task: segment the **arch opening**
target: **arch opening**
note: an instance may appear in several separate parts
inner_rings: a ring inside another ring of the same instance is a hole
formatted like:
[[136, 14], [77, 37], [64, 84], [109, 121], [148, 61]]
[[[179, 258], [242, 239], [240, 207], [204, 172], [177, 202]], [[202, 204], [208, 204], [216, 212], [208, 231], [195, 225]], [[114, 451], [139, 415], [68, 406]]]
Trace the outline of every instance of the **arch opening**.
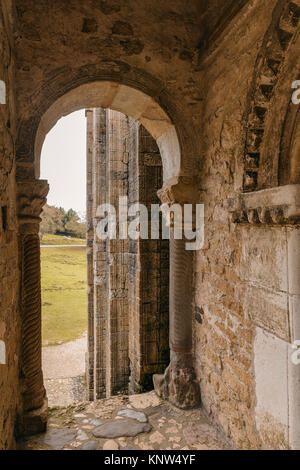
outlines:
[[54, 102], [43, 115], [40, 120], [35, 139], [34, 155], [35, 177], [39, 179], [40, 171], [40, 156], [43, 143], [47, 134], [60, 118], [80, 109], [93, 108], [97, 108], [110, 109], [131, 117], [135, 120], [139, 121], [156, 141], [159, 148], [163, 164], [163, 178], [164, 182], [170, 180], [179, 176], [181, 167], [181, 154], [180, 145], [176, 129], [170, 118], [162, 108], [153, 98], [137, 89], [125, 85], [110, 81], [96, 81], [94, 82], [82, 85], [68, 92]]
[[[82, 338], [74, 338], [62, 347], [53, 344], [43, 349], [43, 369], [48, 398], [52, 406], [72, 404], [66, 401], [79, 396], [92, 400], [114, 395], [119, 392], [132, 393], [153, 389], [152, 375], [156, 373], [163, 373], [169, 362], [169, 240], [108, 240], [103, 243], [97, 236], [97, 207], [103, 203], [108, 203], [118, 207], [118, 198], [126, 196], [130, 205], [137, 203], [146, 205], [151, 218], [151, 203], [159, 204], [157, 192], [162, 187], [162, 159], [157, 144], [143, 125], [119, 112], [101, 108], [86, 109], [87, 133], [86, 174], [87, 192], [86, 196], [87, 254], [87, 310], [87, 325], [88, 349], [86, 355], [86, 373], [87, 393], [83, 396], [82, 377], [67, 376], [74, 370], [81, 370], [80, 364], [57, 364], [56, 370], [48, 364], [56, 349], [60, 350], [67, 362], [69, 347], [70, 361], [82, 360]], [[75, 257], [72, 262], [71, 247], [42, 247], [42, 293], [49, 295], [49, 289], [45, 284], [49, 269], [46, 265], [46, 251], [50, 251], [48, 262], [54, 264], [53, 269], [65, 269], [57, 266], [62, 255], [65, 259], [64, 263], [74, 263], [78, 257], [78, 247], [75, 247]], [[61, 375], [66, 381], [63, 397], [61, 393]], [[42, 304], [43, 310], [50, 309], [45, 296]], [[68, 306], [64, 305], [65, 322], [69, 316]], [[73, 278], [77, 267], [80, 275], [81, 266], [74, 266]], [[49, 373], [53, 376], [50, 384], [48, 379]], [[44, 166], [43, 176], [48, 177]], [[64, 285], [59, 287], [63, 295]], [[77, 396], [73, 392], [75, 384]], [[76, 305], [72, 310], [75, 316]], [[51, 256], [53, 249], [55, 256]]]
[[41, 176], [49, 181], [49, 189], [47, 203], [43, 208], [40, 225], [41, 287], [42, 301], [41, 306], [42, 340], [42, 366], [44, 382], [49, 406], [67, 406], [73, 403], [86, 400], [85, 361], [87, 350], [87, 273], [86, 250], [86, 225], [85, 221], [86, 205], [86, 121], [84, 109], [60, 119], [47, 135], [42, 149], [41, 160]]
[[[57, 90], [52, 90], [42, 103], [41, 96], [38, 97], [31, 118], [23, 120], [20, 126], [17, 144], [17, 168], [18, 194], [20, 202], [27, 201], [28, 208], [34, 215], [34, 223], [29, 225], [29, 218], [24, 218], [24, 230], [32, 232], [32, 237], [35, 241], [34, 255], [39, 265], [39, 253], [36, 242], [39, 225], [39, 217], [48, 189], [47, 181], [39, 180], [41, 151], [46, 135], [60, 118], [80, 109], [102, 109], [125, 115], [139, 122], [155, 143], [162, 162], [162, 178], [159, 186], [155, 188], [155, 198], [160, 187], [164, 187], [159, 193], [160, 200], [164, 203], [176, 202], [180, 204], [195, 202], [198, 189], [194, 186], [193, 161], [193, 136], [189, 139], [185, 129], [184, 120], [178, 122], [178, 112], [168, 105], [166, 109], [172, 109], [176, 116], [177, 127], [154, 98], [132, 87], [115, 82], [98, 80], [81, 85], [64, 94]], [[192, 326], [191, 282], [186, 291], [186, 302], [182, 303], [176, 293], [183, 280], [190, 275], [192, 267], [192, 252], [183, 254], [185, 243], [175, 244], [172, 226], [170, 232], [170, 267], [168, 262], [167, 276], [170, 287], [169, 334], [168, 353], [160, 363], [162, 373], [170, 353], [170, 364], [164, 375], [154, 374], [154, 386], [158, 394], [166, 398], [181, 408], [189, 408], [199, 402], [199, 388], [194, 378], [193, 364], [191, 360]], [[46, 406], [40, 359], [36, 360], [30, 350], [28, 361], [38, 379], [29, 376], [24, 408], [25, 412], [35, 409], [40, 409], [41, 427], [46, 423], [44, 410]], [[114, 382], [104, 384], [109, 397], [114, 390]], [[40, 324], [40, 311], [37, 307], [33, 319]], [[107, 357], [111, 364], [117, 364], [116, 358], [110, 352]], [[165, 98], [160, 90], [161, 95], [154, 94], [159, 102], [165, 102]], [[180, 385], [174, 386], [179, 369], [181, 376]], [[183, 270], [179, 271], [179, 260], [186, 259]], [[28, 341], [28, 349], [33, 344], [31, 339], [27, 334], [23, 341]], [[100, 361], [96, 370], [100, 373], [104, 371]], [[146, 374], [152, 378], [154, 370], [150, 367]], [[182, 158], [181, 145], [184, 149], [185, 163]], [[40, 342], [39, 329], [37, 333], [36, 343]], [[51, 96], [60, 96], [56, 100], [51, 102]], [[149, 350], [157, 348], [156, 344], [149, 346]], [[102, 275], [96, 276], [101, 285]], [[139, 385], [139, 381], [131, 380], [134, 385]], [[40, 298], [40, 292], [38, 288], [35, 295]], [[28, 314], [28, 322], [34, 315]], [[97, 354], [94, 350], [92, 355], [95, 359]], [[99, 375], [92, 374], [98, 381]], [[95, 372], [95, 361], [92, 366]], [[65, 90], [69, 89], [65, 82]], [[44, 104], [48, 102], [48, 110]], [[40, 354], [36, 347], [35, 352]]]

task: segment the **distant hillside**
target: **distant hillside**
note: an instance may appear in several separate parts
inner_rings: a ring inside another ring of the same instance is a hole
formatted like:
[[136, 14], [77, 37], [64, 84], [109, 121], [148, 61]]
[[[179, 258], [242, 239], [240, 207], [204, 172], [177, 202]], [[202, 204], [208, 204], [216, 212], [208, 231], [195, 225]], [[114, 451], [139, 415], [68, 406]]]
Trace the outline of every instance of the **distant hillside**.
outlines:
[[80, 218], [76, 212], [72, 209], [66, 212], [63, 208], [58, 208], [53, 206], [45, 205], [41, 216], [42, 220], [40, 227], [40, 232], [41, 240], [44, 234], [53, 234], [69, 236], [79, 238], [86, 238], [86, 224], [81, 222]]

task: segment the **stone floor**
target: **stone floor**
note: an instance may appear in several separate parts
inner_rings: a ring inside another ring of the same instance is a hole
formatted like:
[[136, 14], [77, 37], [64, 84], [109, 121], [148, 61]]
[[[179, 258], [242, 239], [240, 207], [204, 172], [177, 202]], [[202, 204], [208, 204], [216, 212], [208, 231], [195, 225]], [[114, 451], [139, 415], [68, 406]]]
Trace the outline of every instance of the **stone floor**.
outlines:
[[207, 420], [200, 409], [186, 411], [180, 410], [161, 400], [154, 392], [131, 396], [119, 396], [94, 402], [81, 403], [64, 408], [52, 408], [49, 412], [48, 431], [44, 434], [24, 439], [18, 443], [18, 448], [24, 450], [201, 450], [230, 449], [229, 445], [224, 438]]

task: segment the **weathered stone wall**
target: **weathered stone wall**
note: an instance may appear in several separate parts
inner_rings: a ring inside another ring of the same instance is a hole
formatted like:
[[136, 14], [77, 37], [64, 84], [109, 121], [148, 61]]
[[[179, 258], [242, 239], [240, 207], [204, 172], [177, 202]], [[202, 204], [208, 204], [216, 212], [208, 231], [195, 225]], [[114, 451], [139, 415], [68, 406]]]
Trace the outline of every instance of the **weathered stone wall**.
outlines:
[[[258, 51], [261, 46], [264, 34], [272, 20], [274, 1], [256, 2], [256, 7], [232, 26], [232, 30], [223, 41], [221, 47], [206, 59], [201, 92], [206, 98], [203, 103], [203, 126], [201, 132], [204, 158], [200, 165], [199, 186], [201, 190], [201, 202], [205, 203], [205, 247], [195, 255], [194, 349], [197, 375], [200, 381], [203, 405], [212, 418], [219, 423], [238, 448], [288, 448], [289, 419], [287, 369], [289, 360], [287, 354], [290, 341], [288, 283], [288, 232], [286, 228], [267, 225], [233, 225], [227, 209], [227, 198], [239, 192], [242, 184], [241, 157], [244, 153], [245, 131], [243, 118]], [[277, 38], [276, 53], [283, 51]]]
[[[285, 55], [290, 54], [289, 63], [297, 65], [299, 33], [297, 28], [299, 0], [269, 0], [189, 2], [189, 8], [180, 0], [166, 1], [93, 1], [61, 0], [56, 2], [28, 0], [16, 0], [17, 25], [16, 48], [16, 94], [18, 114], [17, 171], [19, 178], [32, 178], [38, 174], [39, 152], [44, 135], [58, 117], [79, 107], [103, 106], [115, 109], [137, 118], [149, 129], [163, 150], [164, 174], [186, 179], [188, 188], [194, 176], [206, 212], [205, 247], [194, 255], [194, 293], [191, 300], [194, 304], [194, 351], [195, 367], [205, 409], [239, 448], [288, 447], [288, 440], [296, 428], [289, 419], [297, 420], [299, 411], [290, 400], [300, 387], [297, 377], [293, 386], [282, 378], [289, 376], [289, 346], [294, 336], [299, 296], [298, 229], [264, 221], [261, 226], [257, 211], [251, 209], [244, 224], [233, 223], [227, 205], [228, 198], [247, 190], [272, 187], [279, 151], [275, 138], [261, 140], [264, 117], [270, 110], [274, 121], [265, 134], [270, 138], [270, 127], [279, 136], [284, 119], [283, 106], [276, 111], [268, 105], [273, 103], [274, 77], [283, 66]], [[7, 292], [8, 280], [14, 278], [16, 248], [13, 234], [9, 251], [6, 238], [1, 234], [4, 264], [1, 257], [5, 312], [16, 303], [16, 278]], [[16, 385], [13, 367], [5, 378], [3, 401], [8, 419], [2, 434], [6, 441], [12, 435], [13, 399], [8, 384]], [[1, 204], [12, 207], [9, 216], [14, 224], [14, 188], [8, 170], [1, 173], [5, 195]], [[96, 348], [89, 366], [98, 373], [99, 378], [109, 358]], [[105, 335], [107, 327], [99, 317], [89, 328]], [[5, 330], [5, 336], [17, 330], [14, 312], [4, 321], [13, 327]], [[92, 260], [103, 259], [103, 250], [93, 244]], [[12, 356], [20, 340], [14, 335], [8, 341]], [[89, 86], [99, 80], [106, 82], [100, 88], [102, 95], [97, 102], [97, 89]], [[252, 125], [259, 125], [255, 132], [247, 134]], [[281, 81], [279, 95], [286, 94]], [[8, 138], [8, 131], [4, 129], [2, 140]], [[63, 101], [71, 89], [75, 94]], [[5, 117], [13, 126], [13, 115]], [[93, 302], [98, 298], [94, 285]], [[286, 6], [288, 15], [280, 16]], [[4, 147], [11, 149], [10, 141]]]
[[0, 4], [0, 79], [6, 83], [6, 104], [0, 104], [0, 284], [1, 288], [0, 299], [0, 341], [4, 341], [6, 348], [6, 364], [0, 364], [0, 450], [13, 448], [16, 418], [20, 407], [19, 370], [20, 346], [20, 320], [17, 309], [18, 303], [18, 289], [19, 285], [17, 233], [15, 175], [15, 153], [14, 149], [15, 137], [15, 125], [14, 76], [12, 31], [10, 21], [10, 2], [3, 0]]

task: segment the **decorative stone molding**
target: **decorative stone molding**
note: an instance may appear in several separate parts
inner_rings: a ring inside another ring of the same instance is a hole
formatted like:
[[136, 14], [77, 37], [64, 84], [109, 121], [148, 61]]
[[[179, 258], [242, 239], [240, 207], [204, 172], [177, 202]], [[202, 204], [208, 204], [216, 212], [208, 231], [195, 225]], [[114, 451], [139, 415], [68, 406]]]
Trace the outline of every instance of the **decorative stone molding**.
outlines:
[[273, 103], [272, 99], [281, 74], [284, 69], [283, 66], [286, 59], [288, 48], [297, 34], [298, 28], [300, 9], [300, 4], [299, 0], [294, 0], [290, 2], [278, 2], [273, 15], [275, 21], [269, 29], [264, 39], [260, 53], [258, 55], [251, 90], [249, 94], [249, 105], [246, 118], [246, 135], [243, 159], [244, 172], [243, 179], [243, 188], [245, 192], [257, 190], [259, 186], [259, 174], [263, 165], [262, 158], [263, 147], [266, 130], [267, 115], [271, 112]]
[[239, 194], [238, 196], [231, 198], [227, 201], [229, 213], [232, 213], [232, 222], [237, 223], [264, 224], [275, 225], [300, 224], [300, 183], [293, 185], [288, 185], [249, 193]]
[[169, 180], [164, 184], [163, 188], [158, 191], [158, 196], [162, 203], [174, 204], [176, 203], [183, 204], [196, 203], [199, 191], [195, 184], [192, 177], [186, 176], [179, 176]]
[[17, 184], [18, 197], [17, 198], [17, 211], [20, 224], [29, 223], [39, 223], [41, 219], [40, 220], [40, 215], [42, 211], [43, 207], [46, 203], [46, 198], [49, 190], [49, 186], [46, 180], [29, 180], [25, 181], [18, 181]]

